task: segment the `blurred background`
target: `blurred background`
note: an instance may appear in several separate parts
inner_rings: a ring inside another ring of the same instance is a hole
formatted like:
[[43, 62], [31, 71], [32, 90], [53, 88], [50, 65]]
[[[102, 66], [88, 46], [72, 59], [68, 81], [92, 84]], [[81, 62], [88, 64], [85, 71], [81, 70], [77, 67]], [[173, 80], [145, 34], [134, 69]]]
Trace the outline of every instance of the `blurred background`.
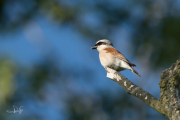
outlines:
[[[167, 120], [167, 118], [152, 109], [140, 100], [128, 94], [116, 83], [106, 77], [106, 72], [99, 62], [98, 51], [89, 49], [94, 45], [97, 40], [104, 39], [109, 39], [117, 49], [121, 52], [133, 63], [137, 65], [136, 69], [142, 77], [139, 77], [128, 70], [121, 72], [124, 76], [159, 99], [160, 94], [160, 90], [158, 85], [162, 71], [168, 68], [179, 58], [180, 54], [180, 1], [178, 0], [121, 0], [64, 0], [1, 0], [0, 3], [0, 120], [95, 120]], [[6, 110], [14, 111], [13, 105], [18, 107], [22, 106], [23, 111], [21, 114], [17, 113], [7, 113]]]

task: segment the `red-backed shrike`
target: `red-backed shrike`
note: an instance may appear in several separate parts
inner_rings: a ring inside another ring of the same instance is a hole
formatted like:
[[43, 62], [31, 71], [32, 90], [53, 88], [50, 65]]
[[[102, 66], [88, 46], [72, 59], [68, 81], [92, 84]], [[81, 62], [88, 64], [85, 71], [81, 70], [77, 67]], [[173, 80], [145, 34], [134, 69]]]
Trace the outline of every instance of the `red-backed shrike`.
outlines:
[[114, 48], [112, 44], [109, 40], [103, 39], [98, 41], [97, 41], [95, 45], [90, 49], [97, 49], [98, 52], [99, 50], [99, 58], [102, 65], [105, 69], [109, 67], [110, 68], [119, 72], [120, 71], [124, 71], [122, 70], [128, 69], [130, 70], [137, 75], [140, 76], [137, 71], [136, 71], [131, 67], [136, 67], [136, 65], [130, 62], [126, 59], [124, 55]]

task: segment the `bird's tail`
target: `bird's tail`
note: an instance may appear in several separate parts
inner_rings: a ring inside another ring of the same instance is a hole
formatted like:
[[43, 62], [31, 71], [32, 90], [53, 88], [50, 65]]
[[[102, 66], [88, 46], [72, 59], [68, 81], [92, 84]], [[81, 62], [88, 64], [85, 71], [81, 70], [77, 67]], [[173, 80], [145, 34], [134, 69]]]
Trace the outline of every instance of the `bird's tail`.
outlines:
[[131, 71], [140, 77], [141, 77], [137, 71], [135, 71], [132, 67]]

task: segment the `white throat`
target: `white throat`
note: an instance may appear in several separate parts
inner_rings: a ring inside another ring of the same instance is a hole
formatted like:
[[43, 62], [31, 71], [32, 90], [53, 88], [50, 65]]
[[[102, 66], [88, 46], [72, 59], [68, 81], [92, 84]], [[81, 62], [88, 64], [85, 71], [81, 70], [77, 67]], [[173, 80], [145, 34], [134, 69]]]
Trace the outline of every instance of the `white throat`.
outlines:
[[99, 51], [99, 52], [104, 49], [111, 47], [114, 47], [110, 45], [101, 45], [97, 47], [97, 51]]

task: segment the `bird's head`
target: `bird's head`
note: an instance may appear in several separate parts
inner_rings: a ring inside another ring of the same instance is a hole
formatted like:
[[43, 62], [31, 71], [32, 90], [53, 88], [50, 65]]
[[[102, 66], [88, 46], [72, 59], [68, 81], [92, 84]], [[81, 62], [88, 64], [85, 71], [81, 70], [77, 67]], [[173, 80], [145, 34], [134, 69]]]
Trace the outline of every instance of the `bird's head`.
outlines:
[[107, 39], [104, 39], [97, 41], [95, 45], [96, 46], [91, 47], [91, 49], [97, 49], [99, 52], [104, 49], [109, 47], [113, 47], [112, 43], [108, 40]]

